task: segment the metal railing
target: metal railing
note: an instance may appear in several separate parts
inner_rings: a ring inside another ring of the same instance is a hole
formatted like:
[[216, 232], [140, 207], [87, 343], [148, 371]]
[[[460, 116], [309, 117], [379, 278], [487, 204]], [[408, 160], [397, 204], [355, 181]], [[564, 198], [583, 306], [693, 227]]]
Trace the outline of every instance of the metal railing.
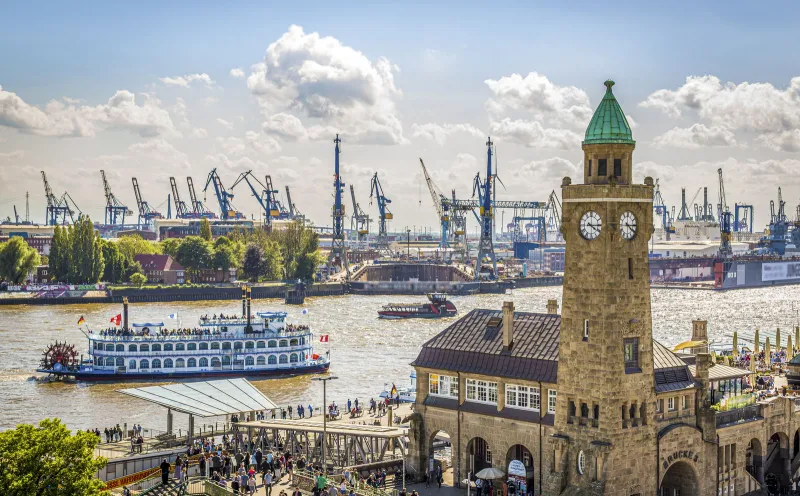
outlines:
[[716, 428], [731, 426], [739, 423], [758, 419], [762, 418], [760, 405], [756, 404], [717, 413], [716, 416]]
[[258, 354], [264, 354], [287, 353], [301, 351], [306, 349], [311, 350], [314, 346], [307, 342], [306, 344], [282, 347], [262, 348], [211, 349], [193, 350], [166, 350], [154, 351], [150, 350], [146, 351], [121, 350], [121, 351], [114, 350], [94, 349], [90, 350], [92, 356], [103, 356], [114, 357], [121, 356], [138, 357], [165, 356], [186, 357], [206, 355]]
[[306, 336], [311, 337], [312, 333], [310, 330], [286, 331], [263, 330], [263, 331], [249, 333], [233, 331], [229, 332], [209, 334], [165, 334], [137, 335], [105, 335], [98, 333], [93, 333], [89, 335], [94, 341], [111, 342], [131, 342], [136, 343], [141, 342], [164, 341], [186, 341], [197, 340], [210, 341], [219, 340], [242, 339], [265, 340], [277, 338], [297, 338]]

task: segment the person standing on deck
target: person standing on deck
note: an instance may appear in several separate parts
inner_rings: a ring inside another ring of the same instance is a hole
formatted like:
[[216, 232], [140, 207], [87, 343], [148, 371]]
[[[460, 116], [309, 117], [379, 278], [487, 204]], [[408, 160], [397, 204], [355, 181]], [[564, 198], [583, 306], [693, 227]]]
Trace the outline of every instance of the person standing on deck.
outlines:
[[162, 485], [167, 485], [169, 480], [169, 474], [170, 464], [168, 463], [166, 458], [165, 457], [160, 465], [162, 480]]
[[309, 413], [309, 417], [310, 419], [313, 415], [313, 408], [310, 403], [308, 406]]

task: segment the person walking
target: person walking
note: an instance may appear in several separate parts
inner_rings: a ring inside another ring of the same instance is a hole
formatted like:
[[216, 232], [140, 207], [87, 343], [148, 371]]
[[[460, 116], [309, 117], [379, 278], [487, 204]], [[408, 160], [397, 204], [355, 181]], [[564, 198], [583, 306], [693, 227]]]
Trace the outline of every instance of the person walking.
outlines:
[[431, 476], [430, 471], [428, 467], [426, 467], [425, 474], [425, 488], [428, 488], [430, 485], [430, 478]]
[[308, 406], [309, 413], [309, 417], [310, 419], [313, 415], [313, 408], [310, 403]]
[[177, 479], [179, 483], [182, 482], [182, 460], [180, 456], [181, 455], [177, 455], [175, 461], [175, 470], [174, 475], [176, 479]]
[[267, 469], [263, 478], [265, 487], [266, 495], [267, 496], [271, 496], [272, 485], [273, 481], [273, 475], [271, 469]]
[[256, 481], [254, 476], [250, 475], [248, 478], [247, 482], [247, 486], [249, 493], [250, 496], [252, 496], [255, 494], [256, 486]]
[[438, 484], [438, 488], [440, 489], [442, 484], [443, 479], [443, 475], [441, 469], [441, 467], [437, 467], [436, 472], [436, 480]]
[[160, 465], [162, 480], [162, 485], [167, 485], [169, 480], [169, 475], [170, 465], [167, 460], [165, 457]]

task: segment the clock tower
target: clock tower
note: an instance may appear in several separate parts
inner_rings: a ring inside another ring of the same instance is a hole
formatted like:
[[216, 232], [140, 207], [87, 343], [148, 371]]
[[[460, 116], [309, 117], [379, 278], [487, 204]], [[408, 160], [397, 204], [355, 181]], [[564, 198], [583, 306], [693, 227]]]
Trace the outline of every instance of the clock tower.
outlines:
[[588, 126], [582, 146], [584, 153], [583, 184], [572, 184], [571, 178], [565, 177], [562, 184], [563, 211], [562, 230], [566, 244], [562, 318], [560, 334], [557, 407], [552, 442], [554, 453], [554, 470], [548, 493], [558, 494], [568, 486], [592, 494], [636, 495], [653, 494], [657, 488], [654, 366], [651, 321], [648, 245], [653, 229], [653, 181], [648, 176], [643, 184], [633, 184], [632, 157], [635, 145], [628, 122], [612, 91], [614, 81], [605, 81], [606, 91]]

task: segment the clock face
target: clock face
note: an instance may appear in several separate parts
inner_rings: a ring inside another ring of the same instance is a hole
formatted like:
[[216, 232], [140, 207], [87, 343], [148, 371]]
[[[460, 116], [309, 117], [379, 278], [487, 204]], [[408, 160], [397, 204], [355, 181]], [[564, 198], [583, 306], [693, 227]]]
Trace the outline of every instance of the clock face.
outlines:
[[602, 221], [599, 215], [593, 211], [588, 211], [580, 218], [580, 232], [583, 237], [588, 240], [593, 240], [599, 236], [602, 226]]
[[620, 217], [620, 230], [623, 238], [627, 240], [631, 240], [635, 237], [637, 230], [637, 225], [636, 218], [632, 212], [626, 210]]

